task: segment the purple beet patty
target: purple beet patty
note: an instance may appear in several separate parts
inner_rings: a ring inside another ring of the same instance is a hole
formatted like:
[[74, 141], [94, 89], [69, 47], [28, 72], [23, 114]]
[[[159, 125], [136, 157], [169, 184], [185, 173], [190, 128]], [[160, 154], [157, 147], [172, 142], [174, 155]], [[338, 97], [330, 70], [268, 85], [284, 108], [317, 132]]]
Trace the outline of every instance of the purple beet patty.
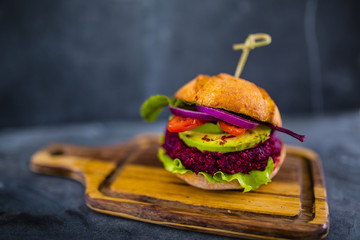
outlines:
[[203, 152], [194, 147], [189, 147], [185, 145], [178, 135], [179, 134], [166, 131], [164, 144], [162, 146], [165, 150], [168, 156], [173, 159], [177, 158], [181, 160], [185, 168], [191, 170], [196, 173], [202, 172], [206, 172], [213, 175], [216, 171], [221, 171], [225, 173], [234, 174], [240, 172], [247, 174], [252, 170], [258, 170], [262, 171], [266, 168], [269, 157], [272, 157], [275, 164], [279, 160], [282, 144], [280, 138], [274, 133], [272, 133], [269, 139], [255, 147], [241, 151], [235, 152], [225, 153], [205, 151]]

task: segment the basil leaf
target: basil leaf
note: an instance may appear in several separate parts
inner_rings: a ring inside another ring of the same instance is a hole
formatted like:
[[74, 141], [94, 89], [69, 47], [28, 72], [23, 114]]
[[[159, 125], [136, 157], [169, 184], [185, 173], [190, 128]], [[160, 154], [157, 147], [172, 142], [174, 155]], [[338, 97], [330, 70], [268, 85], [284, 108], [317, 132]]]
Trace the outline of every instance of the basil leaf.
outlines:
[[156, 95], [147, 99], [142, 105], [140, 111], [142, 118], [149, 122], [154, 122], [162, 111], [163, 107], [170, 105], [171, 106], [177, 107], [181, 107], [187, 105], [186, 102], [183, 101], [179, 99], [168, 98], [167, 96], [161, 95]]

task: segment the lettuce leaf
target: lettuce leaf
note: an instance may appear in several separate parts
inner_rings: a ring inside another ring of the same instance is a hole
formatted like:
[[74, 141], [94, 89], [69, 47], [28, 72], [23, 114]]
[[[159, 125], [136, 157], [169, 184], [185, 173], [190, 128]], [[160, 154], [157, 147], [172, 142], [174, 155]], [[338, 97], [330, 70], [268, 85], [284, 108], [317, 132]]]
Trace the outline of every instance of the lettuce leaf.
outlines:
[[171, 106], [177, 107], [181, 107], [188, 104], [183, 101], [179, 99], [168, 98], [167, 96], [161, 95], [156, 95], [147, 99], [142, 105], [140, 111], [142, 118], [149, 122], [154, 122], [162, 111], [163, 107], [170, 105]]
[[[264, 171], [254, 170], [247, 174], [241, 173], [230, 174], [219, 171], [212, 175], [208, 173], [202, 172], [197, 173], [202, 175], [211, 183], [224, 183], [232, 181], [236, 179], [239, 183], [244, 189], [244, 192], [246, 192], [257, 189], [262, 185], [271, 182], [270, 177], [271, 172], [273, 171], [274, 165], [272, 158], [269, 158], [267, 165]], [[162, 162], [166, 170], [175, 173], [184, 174], [188, 172], [193, 173], [193, 171], [186, 169], [178, 158], [174, 159], [174, 160], [169, 157], [165, 152], [165, 148], [159, 147], [158, 157]]]

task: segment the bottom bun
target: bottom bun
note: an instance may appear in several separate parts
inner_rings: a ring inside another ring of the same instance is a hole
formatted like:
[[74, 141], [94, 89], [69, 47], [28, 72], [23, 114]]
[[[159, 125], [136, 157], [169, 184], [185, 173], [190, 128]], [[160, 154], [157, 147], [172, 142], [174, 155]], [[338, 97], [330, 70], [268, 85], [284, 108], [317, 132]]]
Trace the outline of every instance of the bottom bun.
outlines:
[[[224, 183], [211, 183], [202, 175], [192, 173], [178, 174], [177, 172], [176, 176], [187, 182], [188, 184], [202, 189], [211, 190], [222, 190], [239, 189], [239, 190], [243, 189], [243, 188], [236, 179], [230, 182]], [[275, 165], [273, 170], [271, 174], [270, 175], [270, 179], [271, 179], [276, 175], [284, 161], [286, 154], [286, 150], [284, 145], [283, 144], [282, 149], [280, 155], [279, 160]]]

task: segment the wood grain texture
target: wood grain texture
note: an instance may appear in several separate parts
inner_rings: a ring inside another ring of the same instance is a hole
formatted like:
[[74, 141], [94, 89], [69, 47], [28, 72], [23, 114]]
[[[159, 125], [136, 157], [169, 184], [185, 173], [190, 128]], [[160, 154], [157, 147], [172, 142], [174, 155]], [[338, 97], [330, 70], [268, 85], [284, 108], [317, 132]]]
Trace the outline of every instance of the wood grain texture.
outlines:
[[83, 147], [66, 144], [53, 144], [34, 154], [31, 160], [30, 168], [35, 172], [68, 177], [81, 182], [85, 185], [85, 202], [91, 209], [104, 213], [167, 226], [223, 235], [253, 239], [321, 239], [327, 235], [329, 228], [329, 214], [320, 159], [315, 153], [307, 149], [293, 146], [287, 146], [287, 157], [281, 169], [272, 182], [252, 192], [244, 193], [235, 190], [211, 191], [203, 190], [192, 187], [162, 168], [162, 163], [157, 159], [158, 135], [138, 135], [126, 143], [104, 147]]

